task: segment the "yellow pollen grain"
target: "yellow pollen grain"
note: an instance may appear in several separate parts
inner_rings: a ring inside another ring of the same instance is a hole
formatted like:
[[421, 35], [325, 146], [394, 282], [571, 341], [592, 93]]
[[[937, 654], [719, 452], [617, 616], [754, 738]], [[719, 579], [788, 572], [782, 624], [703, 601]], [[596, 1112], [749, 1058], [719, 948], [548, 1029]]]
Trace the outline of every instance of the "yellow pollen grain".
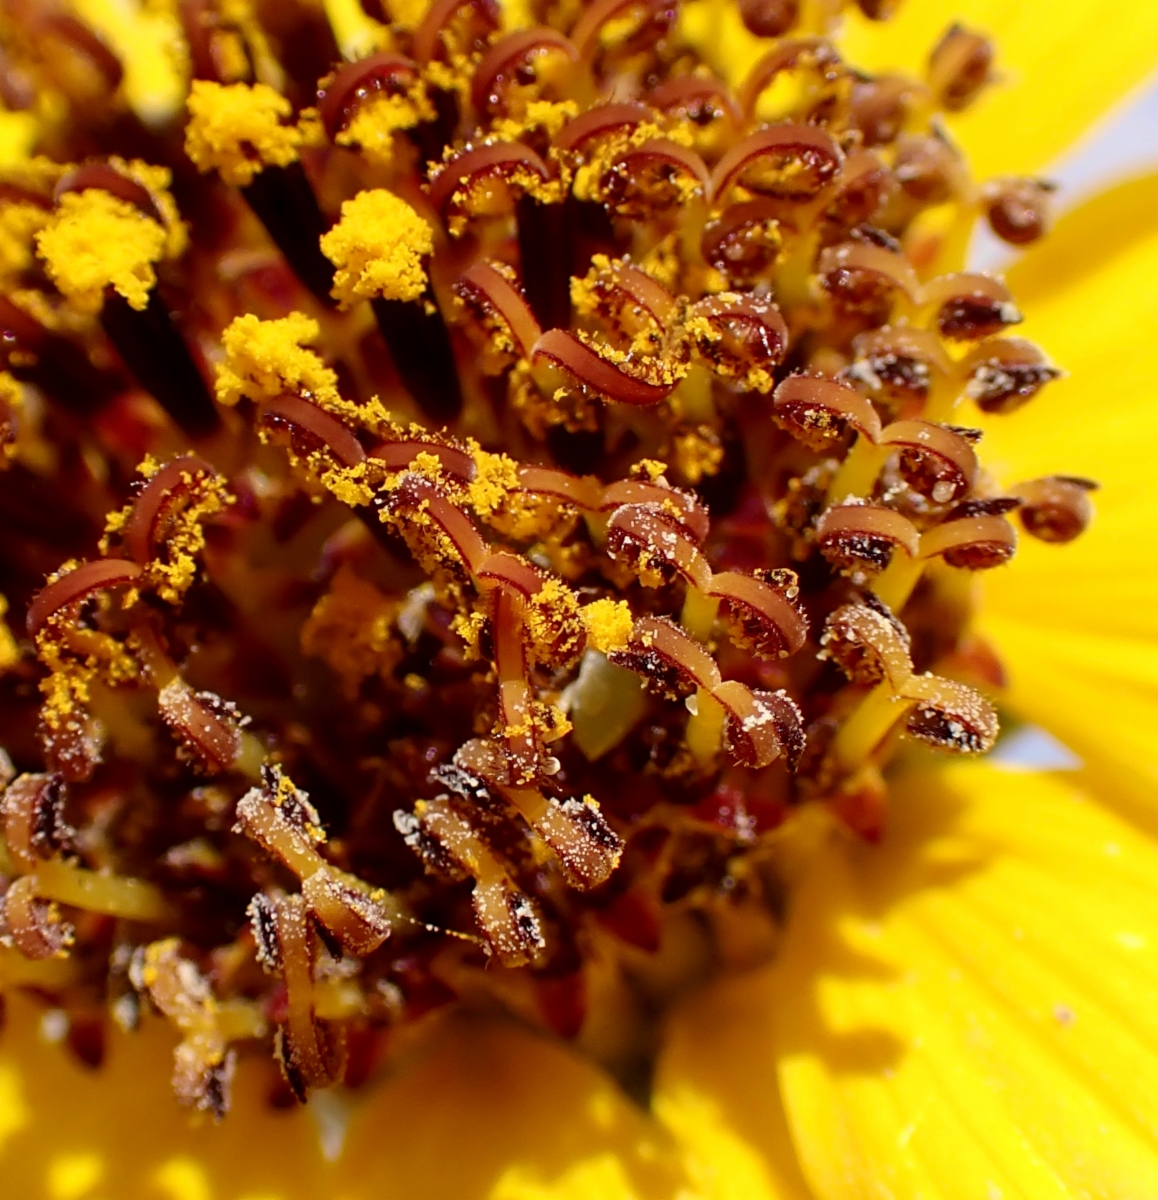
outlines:
[[246, 314], [233, 320], [221, 336], [226, 359], [218, 368], [215, 390], [218, 402], [233, 406], [243, 397], [253, 400], [269, 399], [284, 393], [307, 394], [322, 406], [337, 399], [337, 376], [308, 345], [320, 336], [318, 322], [298, 311], [286, 317], [264, 321], [252, 314]]
[[582, 648], [582, 631], [579, 620], [579, 607], [574, 594], [562, 580], [549, 577], [526, 605], [525, 616], [528, 649], [533, 659], [544, 663], [567, 662], [576, 657]]
[[623, 649], [630, 639], [634, 623], [630, 609], [626, 601], [602, 597], [580, 608], [580, 616], [586, 628], [590, 648], [606, 655]]
[[210, 81], [194, 80], [188, 100], [189, 122], [186, 129], [185, 148], [187, 154], [202, 172], [217, 170], [225, 183], [246, 187], [265, 166], [286, 166], [296, 160], [304, 136], [296, 126], [281, 123], [293, 113], [290, 102], [266, 84], [220, 84]]
[[573, 100], [554, 102], [543, 100], [533, 100], [526, 105], [525, 113], [521, 119], [507, 117], [495, 121], [492, 132], [498, 139], [506, 141], [528, 141], [528, 135], [540, 131], [549, 139], [553, 139], [563, 126], [578, 114], [579, 107]]
[[500, 508], [511, 494], [519, 489], [518, 467], [516, 463], [507, 456], [477, 449], [474, 455], [476, 470], [475, 476], [467, 488], [468, 503], [480, 517], [486, 518]]
[[435, 112], [420, 84], [405, 95], [381, 95], [369, 98], [361, 103], [352, 119], [335, 139], [338, 145], [359, 148], [370, 162], [389, 163], [394, 157], [394, 135], [397, 131], [412, 128], [421, 122], [434, 119]]
[[79, 193], [65, 193], [47, 224], [36, 236], [37, 249], [55, 286], [76, 306], [86, 312], [98, 312], [107, 288], [112, 287], [137, 311], [147, 307], [149, 293], [156, 281], [154, 264], [164, 256], [167, 238], [164, 227], [131, 204], [100, 189], [91, 188]]
[[410, 301], [418, 299], [426, 291], [427, 277], [423, 261], [433, 251], [433, 235], [429, 224], [403, 200], [383, 188], [364, 191], [342, 204], [341, 217], [337, 225], [321, 238], [322, 251], [337, 268], [332, 294], [345, 308], [364, 298]]

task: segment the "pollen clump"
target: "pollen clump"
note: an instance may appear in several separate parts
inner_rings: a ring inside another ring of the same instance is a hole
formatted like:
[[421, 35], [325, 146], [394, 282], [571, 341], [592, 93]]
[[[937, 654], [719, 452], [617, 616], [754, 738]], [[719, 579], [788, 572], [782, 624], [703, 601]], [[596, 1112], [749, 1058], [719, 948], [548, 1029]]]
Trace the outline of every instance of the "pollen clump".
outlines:
[[156, 280], [154, 266], [165, 255], [168, 238], [163, 225], [128, 202], [101, 189], [92, 188], [63, 195], [47, 225], [36, 234], [37, 249], [51, 279], [65, 296], [84, 312], [99, 312], [107, 289], [111, 287], [136, 310], [143, 310]]
[[254, 401], [272, 398], [284, 392], [305, 392], [323, 402], [337, 395], [337, 376], [308, 345], [320, 337], [320, 329], [317, 320], [295, 311], [287, 317], [263, 321], [251, 313], [235, 318], [221, 335], [226, 360], [218, 369], [215, 389], [218, 402], [228, 405], [236, 404], [243, 397]]
[[185, 138], [185, 151], [201, 172], [216, 170], [225, 183], [244, 188], [267, 166], [285, 167], [297, 160], [303, 137], [297, 126], [282, 123], [293, 113], [289, 102], [267, 84], [221, 84], [206, 80], [193, 80], [188, 101], [189, 118]]
[[359, 149], [369, 161], [385, 164], [392, 161], [395, 151], [395, 136], [398, 132], [414, 128], [421, 122], [435, 119], [435, 111], [424, 91], [419, 88], [414, 88], [404, 94], [378, 95], [364, 101], [346, 126], [334, 139], [338, 145]]
[[631, 637], [634, 621], [631, 611], [626, 601], [607, 598], [602, 598], [580, 607], [580, 616], [586, 629], [589, 647], [605, 655], [624, 649]]
[[322, 251], [337, 268], [332, 294], [347, 308], [362, 299], [380, 298], [387, 300], [412, 301], [422, 296], [427, 286], [427, 276], [423, 263], [433, 250], [433, 235], [430, 225], [402, 199], [383, 189], [370, 189], [343, 203], [339, 222], [321, 240]]

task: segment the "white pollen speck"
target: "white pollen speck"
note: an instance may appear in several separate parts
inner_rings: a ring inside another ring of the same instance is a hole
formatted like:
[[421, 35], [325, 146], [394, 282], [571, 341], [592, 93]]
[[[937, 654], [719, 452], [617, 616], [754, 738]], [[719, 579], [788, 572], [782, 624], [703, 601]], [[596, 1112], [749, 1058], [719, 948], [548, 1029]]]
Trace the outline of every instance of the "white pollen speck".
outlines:
[[986, 1190], [987, 1192], [987, 1200], [1003, 1200], [1003, 1191], [998, 1185], [992, 1182], [988, 1182]]
[[59, 1044], [67, 1036], [70, 1024], [69, 1017], [63, 1009], [53, 1008], [43, 1013], [39, 1025], [39, 1032], [41, 1040], [49, 1044]]
[[1113, 841], [1109, 841], [1103, 844], [1103, 850], [1104, 854], [1110, 857], [1118, 857], [1121, 853], [1121, 848], [1119, 844]]
[[1133, 951], [1144, 949], [1147, 945], [1147, 938], [1143, 935], [1128, 931], [1119, 931], [1114, 934], [1114, 939], [1119, 945], [1125, 949]]

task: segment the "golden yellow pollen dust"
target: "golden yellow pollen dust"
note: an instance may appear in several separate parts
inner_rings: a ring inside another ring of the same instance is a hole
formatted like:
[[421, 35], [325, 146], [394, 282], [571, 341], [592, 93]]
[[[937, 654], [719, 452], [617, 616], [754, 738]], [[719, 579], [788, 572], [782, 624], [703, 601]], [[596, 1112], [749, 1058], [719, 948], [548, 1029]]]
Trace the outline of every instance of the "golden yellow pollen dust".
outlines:
[[580, 608], [580, 616], [585, 626], [590, 648], [605, 654], [621, 650], [626, 646], [630, 638], [634, 622], [630, 608], [626, 601], [602, 597]]
[[221, 84], [203, 80], [194, 80], [188, 100], [189, 122], [186, 129], [185, 151], [201, 171], [217, 170], [225, 183], [246, 187], [265, 166], [284, 167], [297, 160], [304, 133], [296, 126], [281, 123], [293, 113], [290, 102], [266, 84]]
[[363, 102], [345, 128], [334, 137], [337, 145], [359, 149], [369, 162], [389, 163], [394, 157], [394, 135], [399, 131], [413, 128], [422, 122], [435, 119], [435, 111], [420, 82], [405, 94], [375, 96]]
[[100, 189], [90, 188], [82, 192], [64, 194], [46, 226], [36, 236], [36, 243], [49, 275], [60, 291], [82, 310], [97, 312], [102, 306], [106, 289], [110, 286], [135, 309], [143, 311], [156, 280], [154, 264], [164, 256], [167, 239], [165, 227], [128, 202]]
[[284, 318], [263, 321], [251, 313], [235, 318], [222, 334], [225, 362], [219, 366], [215, 386], [218, 401], [231, 406], [243, 397], [255, 400], [272, 398], [284, 392], [308, 392], [320, 403], [337, 396], [337, 376], [307, 344], [317, 341], [320, 333], [318, 322], [298, 311]]
[[340, 221], [320, 240], [323, 252], [337, 268], [332, 295], [346, 308], [361, 299], [378, 298], [406, 301], [417, 300], [427, 288], [427, 277], [423, 262], [433, 249], [433, 235], [429, 224], [403, 200], [385, 189], [365, 190], [342, 204]]

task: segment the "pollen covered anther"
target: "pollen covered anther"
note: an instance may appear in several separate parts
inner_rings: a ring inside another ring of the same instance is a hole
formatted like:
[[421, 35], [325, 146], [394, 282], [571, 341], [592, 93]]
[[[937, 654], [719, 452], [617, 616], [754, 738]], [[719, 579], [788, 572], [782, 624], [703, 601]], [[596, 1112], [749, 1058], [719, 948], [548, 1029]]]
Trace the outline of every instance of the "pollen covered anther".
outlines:
[[1097, 490], [1097, 483], [1088, 479], [1058, 475], [1025, 482], [1010, 488], [1010, 495], [1021, 501], [1017, 515], [1026, 532], [1044, 542], [1063, 543], [1071, 541], [1083, 533], [1092, 519], [1093, 511], [1090, 493]]

